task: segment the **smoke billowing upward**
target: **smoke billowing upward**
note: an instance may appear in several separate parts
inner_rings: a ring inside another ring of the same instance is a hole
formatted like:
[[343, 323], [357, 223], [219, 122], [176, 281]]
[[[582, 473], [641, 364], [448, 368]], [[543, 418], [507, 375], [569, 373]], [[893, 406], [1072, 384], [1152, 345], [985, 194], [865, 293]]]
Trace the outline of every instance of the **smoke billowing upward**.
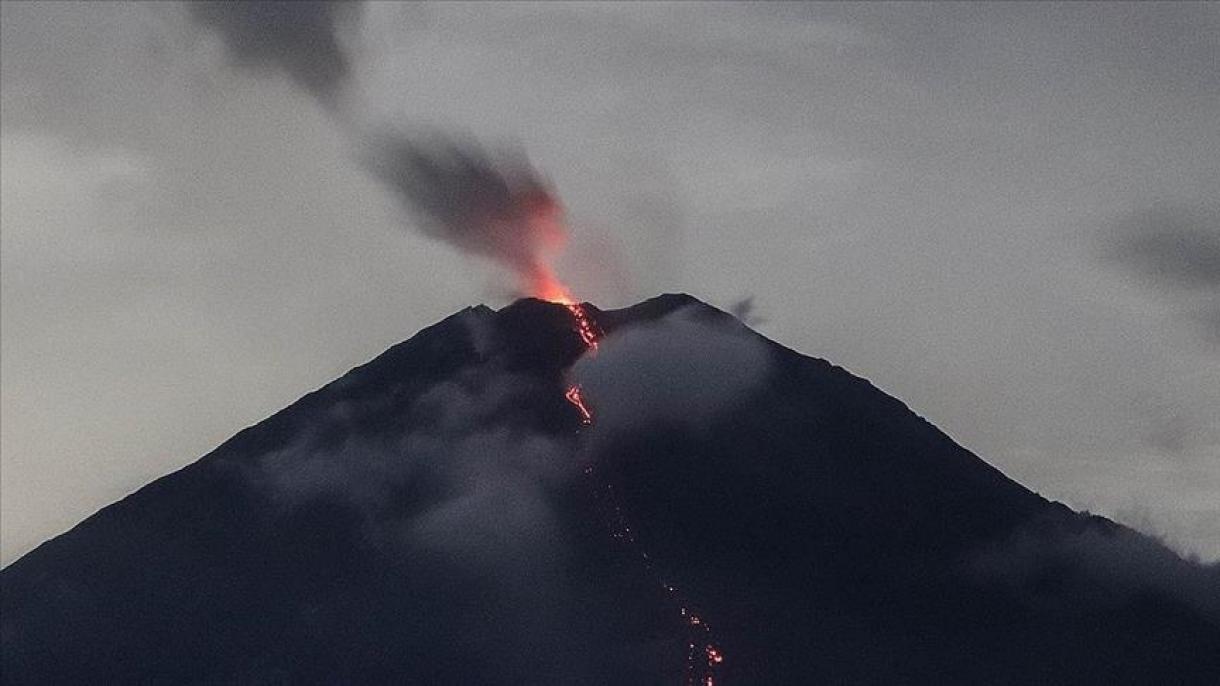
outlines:
[[526, 291], [553, 300], [568, 300], [545, 258], [562, 245], [567, 235], [560, 205], [548, 186], [520, 152], [498, 158], [474, 143], [436, 135], [424, 142], [400, 135], [384, 134], [372, 140], [364, 157], [370, 170], [400, 197], [407, 209], [416, 213], [426, 234], [469, 253], [491, 259], [514, 271]]
[[425, 235], [504, 266], [514, 273], [522, 290], [545, 299], [568, 302], [572, 299], [551, 269], [546, 258], [564, 243], [566, 232], [561, 209], [549, 187], [521, 153], [495, 155], [472, 141], [441, 135], [414, 137], [392, 130], [369, 134], [351, 91], [352, 65], [339, 37], [339, 28], [359, 12], [359, 3], [258, 1], [250, 2], [194, 2], [191, 7], [192, 20], [219, 35], [234, 66], [247, 70], [278, 70], [327, 108], [346, 129], [358, 148], [356, 156], [379, 181], [392, 191], [417, 221]]
[[1120, 222], [1109, 238], [1107, 255], [1161, 287], [1195, 291], [1220, 287], [1220, 213], [1202, 208], [1158, 206], [1135, 213]]
[[234, 64], [248, 69], [280, 69], [295, 83], [328, 106], [335, 105], [350, 74], [350, 62], [339, 41], [338, 30], [341, 21], [354, 18], [360, 9], [360, 4], [306, 0], [298, 2], [257, 1], [253, 2], [196, 2], [191, 5], [191, 18], [220, 35]]
[[1129, 215], [1116, 223], [1104, 237], [1104, 256], [1162, 293], [1172, 305], [1196, 324], [1211, 343], [1220, 342], [1220, 253], [1220, 210], [1213, 206], [1188, 206], [1158, 205]]

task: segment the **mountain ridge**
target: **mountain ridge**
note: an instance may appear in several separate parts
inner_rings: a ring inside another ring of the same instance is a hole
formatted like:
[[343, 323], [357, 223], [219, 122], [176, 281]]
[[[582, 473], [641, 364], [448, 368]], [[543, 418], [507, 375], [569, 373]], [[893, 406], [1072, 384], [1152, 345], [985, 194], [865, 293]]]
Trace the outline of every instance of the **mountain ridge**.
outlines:
[[[82, 682], [101, 673], [117, 679], [278, 683], [410, 680], [437, 683], [675, 683], [684, 638], [661, 608], [667, 601], [605, 529], [606, 508], [580, 471], [593, 465], [663, 575], [682, 584], [724, 634], [725, 683], [807, 683], [806, 679], [1019, 683], [1032, 677], [1054, 682], [1084, 670], [1123, 684], [1170, 672], [1193, 684], [1220, 673], [1220, 619], [1203, 598], [1215, 576], [1121, 525], [1053, 503], [1015, 482], [874, 385], [827, 361], [800, 355], [687, 294], [669, 294], [617, 311], [583, 305], [607, 336], [592, 362], [565, 306], [525, 298], [499, 310], [469, 306], [238, 433], [192, 464], [145, 486], [2, 569], [5, 683]], [[722, 361], [762, 361], [744, 384], [705, 407], [664, 384], [684, 373], [695, 393], [736, 372]], [[599, 417], [587, 432], [564, 395], [575, 365]], [[661, 395], [680, 407], [648, 405]]]

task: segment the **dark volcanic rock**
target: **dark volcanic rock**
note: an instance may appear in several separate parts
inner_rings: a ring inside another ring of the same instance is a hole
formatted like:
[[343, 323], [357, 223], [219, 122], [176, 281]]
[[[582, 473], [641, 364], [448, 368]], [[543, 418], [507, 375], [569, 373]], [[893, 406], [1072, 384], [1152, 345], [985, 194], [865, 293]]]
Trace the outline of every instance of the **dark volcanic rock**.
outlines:
[[752, 338], [770, 360], [765, 379], [706, 423], [653, 421], [589, 444], [576, 410], [564, 400], [568, 369], [585, 350], [566, 308], [526, 299], [503, 309], [472, 308], [446, 319], [235, 437], [195, 463], [117, 502], [0, 571], [3, 683], [214, 683], [675, 684], [681, 681], [686, 639], [668, 601], [634, 551], [606, 534], [607, 502], [594, 495], [609, 484], [660, 574], [682, 587], [714, 625], [727, 658], [718, 684], [894, 683], [1220, 683], [1220, 587], [1217, 570], [1185, 562], [1157, 543], [1111, 522], [1051, 503], [1007, 478], [867, 381], [758, 337], [731, 317], [688, 296], [668, 295], [619, 311], [589, 310], [609, 337], [681, 316]]

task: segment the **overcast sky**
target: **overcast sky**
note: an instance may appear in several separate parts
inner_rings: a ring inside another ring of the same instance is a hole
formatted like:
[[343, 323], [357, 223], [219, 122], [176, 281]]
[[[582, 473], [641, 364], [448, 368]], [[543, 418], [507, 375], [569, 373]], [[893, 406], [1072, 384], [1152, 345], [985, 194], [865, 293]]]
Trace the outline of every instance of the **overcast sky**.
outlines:
[[[870, 379], [1004, 472], [1051, 498], [1118, 518], [1211, 560], [1220, 554], [1220, 4], [1030, 4], [484, 5], [369, 5], [346, 35], [361, 96], [379, 122], [438, 127], [521, 145], [554, 184], [573, 221], [573, 237], [559, 268], [581, 298], [617, 307], [660, 292], [685, 291], [725, 308], [752, 294], [763, 334]], [[191, 23], [183, 6], [158, 3], [0, 4], [0, 392], [0, 546], [5, 563], [149, 481], [196, 460], [229, 436], [468, 303], [508, 303], [505, 275], [408, 228], [394, 198], [361, 167], [334, 116], [283, 75], [234, 70], [217, 39]]]

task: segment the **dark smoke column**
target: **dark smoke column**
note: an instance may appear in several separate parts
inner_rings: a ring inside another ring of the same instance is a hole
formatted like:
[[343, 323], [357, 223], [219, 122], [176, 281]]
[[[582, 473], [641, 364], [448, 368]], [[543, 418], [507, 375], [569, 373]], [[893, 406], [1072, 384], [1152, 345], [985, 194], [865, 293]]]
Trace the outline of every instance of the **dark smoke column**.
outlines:
[[520, 153], [498, 160], [473, 143], [435, 136], [427, 144], [401, 136], [383, 136], [373, 142], [366, 155], [368, 166], [382, 182], [395, 191], [408, 211], [416, 213], [426, 235], [445, 242], [467, 253], [490, 259], [512, 270], [526, 293], [559, 302], [573, 302], [546, 259], [564, 245], [567, 233], [561, 206], [550, 188]]
[[362, 4], [355, 2], [326, 2], [304, 0], [289, 2], [266, 1], [234, 2], [203, 1], [190, 3], [191, 19], [220, 35], [234, 65], [240, 68], [258, 70], [279, 70], [329, 108], [335, 107], [350, 76], [350, 63], [338, 39], [338, 28], [341, 23], [356, 19]]
[[339, 28], [359, 14], [360, 4], [341, 2], [263, 2], [194, 2], [190, 7], [192, 20], [221, 37], [233, 65], [244, 70], [280, 71], [332, 113], [348, 133], [358, 151], [355, 155], [378, 180], [395, 193], [427, 237], [445, 242], [466, 253], [496, 262], [513, 272], [522, 291], [545, 299], [565, 303], [574, 301], [547, 261], [564, 243], [567, 232], [561, 207], [550, 187], [520, 153], [496, 157], [473, 142], [443, 135], [415, 137], [387, 130], [370, 136], [355, 114], [360, 105], [351, 98], [352, 62], [343, 48]]

